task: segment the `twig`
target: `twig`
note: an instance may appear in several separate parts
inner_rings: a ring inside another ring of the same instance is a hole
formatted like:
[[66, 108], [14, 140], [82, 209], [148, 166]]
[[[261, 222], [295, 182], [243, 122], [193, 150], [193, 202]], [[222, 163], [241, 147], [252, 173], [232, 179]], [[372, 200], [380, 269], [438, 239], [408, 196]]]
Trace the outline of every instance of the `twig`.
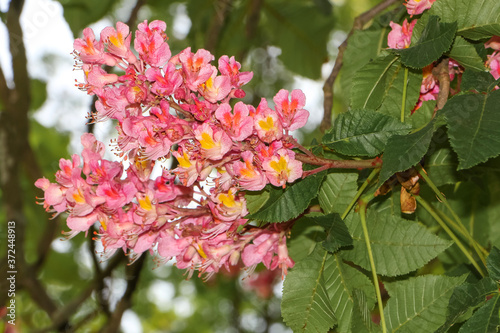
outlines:
[[307, 164], [316, 165], [323, 167], [328, 166], [324, 169], [336, 168], [345, 169], [358, 169], [377, 168], [381, 167], [382, 162], [380, 158], [369, 159], [363, 160], [335, 160], [314, 156], [312, 157], [307, 155], [301, 154], [296, 154], [295, 159]]
[[215, 12], [211, 23], [206, 35], [207, 36], [204, 48], [214, 54], [221, 34], [221, 32], [232, 5], [232, 0], [218, 0], [214, 2]]
[[126, 267], [126, 272], [127, 286], [124, 295], [118, 303], [110, 319], [105, 327], [100, 332], [111, 333], [118, 332], [121, 321], [123, 314], [127, 309], [131, 307], [132, 303], [132, 296], [137, 286], [139, 279], [141, 270], [143, 266], [146, 256], [142, 255], [134, 264]]
[[330, 128], [332, 124], [331, 120], [334, 95], [334, 91], [333, 87], [337, 77], [343, 64], [343, 56], [347, 47], [348, 41], [354, 32], [354, 31], [362, 29], [364, 25], [385, 9], [397, 2], [401, 2], [401, 0], [385, 0], [374, 7], [355, 18], [353, 25], [353, 27], [344, 41], [339, 47], [339, 51], [332, 71], [323, 86], [324, 100], [324, 116], [319, 129], [324, 132]]
[[128, 20], [126, 24], [130, 27], [135, 25], [137, 19], [138, 13], [140, 9], [146, 2], [146, 0], [137, 0], [136, 4], [132, 10]]

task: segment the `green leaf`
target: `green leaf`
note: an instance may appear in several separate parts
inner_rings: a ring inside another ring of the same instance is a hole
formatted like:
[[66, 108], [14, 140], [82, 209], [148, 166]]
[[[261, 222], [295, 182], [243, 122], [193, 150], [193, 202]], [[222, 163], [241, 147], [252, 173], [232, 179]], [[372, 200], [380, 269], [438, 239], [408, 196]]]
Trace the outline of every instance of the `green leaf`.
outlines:
[[461, 284], [465, 280], [466, 276], [458, 277], [436, 276], [428, 275], [391, 283], [386, 283], [385, 287], [390, 296], [389, 300], [384, 310], [388, 332], [433, 332], [437, 329], [445, 322], [447, 307], [450, 298], [455, 287]]
[[325, 229], [318, 225], [309, 223], [304, 217], [300, 217], [296, 222], [292, 228], [290, 238], [287, 242], [287, 246], [290, 258], [297, 262], [302, 260], [310, 254], [315, 249], [318, 242], [324, 241], [325, 237]]
[[[372, 210], [368, 210], [367, 225], [373, 255], [378, 274], [389, 276], [396, 276], [409, 273], [423, 266], [451, 245], [451, 242], [440, 238], [431, 233], [427, 228], [420, 224], [403, 219], [401, 217], [377, 212]], [[353, 239], [353, 250], [343, 250], [343, 257], [368, 270], [371, 268], [360, 219], [358, 213], [351, 213], [345, 221]]]
[[351, 172], [340, 173], [336, 171], [328, 174], [325, 179], [320, 189], [318, 196], [319, 202], [321, 207], [325, 213], [337, 213], [341, 214], [345, 211], [356, 194], [358, 189], [357, 179], [359, 174]]
[[[395, 70], [390, 77], [388, 77], [386, 84], [387, 84], [386, 89], [381, 106], [377, 111], [381, 113], [389, 115], [399, 120], [401, 119], [401, 115], [402, 99], [405, 82], [405, 68], [400, 61], [395, 63], [396, 67]], [[422, 72], [411, 69], [408, 69], [408, 75], [406, 83], [407, 91], [406, 90], [405, 111], [405, 122], [409, 118], [419, 99], [422, 80]]]
[[[460, 175], [456, 170], [458, 165], [458, 161], [456, 155], [452, 150], [447, 141], [447, 136], [440, 131], [437, 131], [433, 140], [433, 142], [438, 141], [444, 141], [444, 142], [433, 147], [432, 152], [430, 148], [425, 157], [425, 169], [427, 172], [429, 177], [437, 187], [445, 184], [456, 184], [460, 179]], [[440, 138], [436, 138], [439, 134]]]
[[434, 114], [434, 110], [436, 105], [436, 100], [430, 100], [428, 101], [423, 101], [423, 102], [419, 109], [415, 110], [415, 111], [412, 115], [411, 112], [407, 112], [405, 118], [405, 123], [411, 124], [414, 129], [419, 129], [423, 127], [429, 123], [432, 119]]
[[428, 20], [427, 24], [423, 30], [419, 39], [416, 44], [406, 49], [394, 50], [394, 52], [400, 55], [402, 63], [408, 67], [417, 68], [422, 68], [430, 64], [440, 58], [442, 54], [448, 51], [452, 45], [457, 27], [457, 23], [440, 23], [438, 16], [431, 16]]
[[394, 55], [389, 55], [385, 54], [380, 56], [376, 59], [366, 64], [364, 67], [357, 71], [354, 77], [351, 93], [351, 107], [354, 109], [370, 109], [374, 110], [378, 109], [382, 102], [386, 91], [387, 82], [388, 78], [392, 77], [394, 73], [398, 68], [397, 59]]
[[468, 39], [477, 40], [488, 38], [494, 35], [500, 35], [500, 2], [496, 0], [483, 0], [479, 1], [461, 0], [439, 0], [434, 3], [426, 15], [438, 15], [442, 20], [442, 22], [457, 22], [457, 34]]
[[325, 286], [328, 292], [334, 313], [338, 321], [338, 327], [335, 329], [339, 332], [349, 332], [349, 326], [351, 322], [352, 311], [354, 302], [353, 293], [355, 289], [363, 291], [366, 296], [367, 307], [372, 308], [375, 303], [375, 294], [373, 285], [370, 279], [357, 269], [346, 264], [342, 260], [341, 256], [338, 253], [333, 255], [329, 254], [326, 261], [324, 273], [325, 279]]
[[288, 186], [284, 189], [270, 186], [269, 198], [263, 206], [257, 211], [246, 216], [245, 218], [266, 222], [281, 222], [288, 221], [298, 216], [307, 209], [311, 200], [317, 196], [321, 184], [326, 173], [321, 172], [300, 180]]
[[102, 18], [111, 11], [116, 1], [112, 0], [57, 0], [62, 4], [64, 11], [64, 16], [69, 25], [72, 32], [75, 37], [80, 37], [83, 29], [87, 27], [92, 23], [96, 22]]
[[[284, 65], [289, 69], [300, 75], [313, 79], [320, 79], [321, 75], [321, 66], [328, 58], [328, 53], [326, 47], [328, 41], [330, 37], [330, 31], [333, 29], [334, 23], [333, 17], [319, 10], [312, 2], [299, 0], [277, 0], [263, 2], [262, 9], [263, 18], [260, 19], [266, 23], [266, 28], [265, 32], [269, 35], [271, 43], [281, 48], [282, 52], [279, 58], [282, 60]], [[303, 24], [303, 22], [314, 22], [314, 24]]]
[[481, 57], [477, 54], [476, 50], [473, 44], [469, 43], [468, 41], [461, 37], [457, 36], [450, 51], [449, 51], [448, 55], [455, 60], [467, 70], [464, 72], [468, 72], [468, 70], [482, 71], [483, 72], [485, 71], [485, 67], [484, 62]]
[[498, 105], [500, 105], [500, 91], [495, 91], [488, 94], [465, 94], [456, 96], [448, 101], [443, 108], [443, 112], [447, 121], [448, 133], [452, 147], [457, 154], [459, 159], [459, 165], [458, 169], [466, 169], [485, 161], [500, 154], [500, 115], [498, 112]]
[[285, 280], [283, 287], [283, 296], [281, 304], [282, 316], [286, 324], [295, 332], [312, 332], [323, 333], [328, 331], [337, 322], [326, 290], [324, 276], [325, 263], [328, 256], [328, 253], [320, 247], [316, 247], [315, 251], [309, 256], [296, 264], [294, 268], [290, 270]]
[[499, 314], [500, 308], [500, 296], [498, 293], [484, 305], [476, 311], [470, 319], [463, 325], [459, 331], [459, 333], [493, 333], [498, 332], [498, 327], [500, 324], [500, 318]]
[[245, 194], [246, 205], [247, 209], [251, 215], [252, 214], [256, 213], [260, 210], [259, 209], [263, 207], [270, 197], [270, 193], [271, 185], [267, 185], [263, 190], [254, 192], [252, 191], [246, 191]]
[[[342, 90], [342, 94], [346, 96], [350, 96], [353, 79], [357, 71], [367, 64], [370, 60], [377, 58], [386, 45], [387, 35], [387, 28], [379, 29], [370, 28], [366, 30], [355, 30], [353, 34], [349, 39], [344, 55], [340, 78], [340, 86]], [[359, 51], [363, 49], [363, 53]]]
[[462, 75], [461, 91], [465, 91], [489, 92], [493, 89], [497, 82], [494, 78], [489, 72], [466, 71]]
[[368, 306], [366, 294], [361, 290], [355, 289], [352, 294], [353, 294], [353, 302], [354, 300], [351, 322], [351, 331], [358, 333], [368, 333], [379, 332], [381, 331], [380, 327], [375, 325], [371, 319], [371, 314], [369, 306]]
[[436, 120], [434, 120], [419, 131], [406, 135], [395, 135], [388, 139], [383, 157], [382, 158], [383, 162], [379, 178], [379, 184], [381, 185], [394, 174], [408, 169], [418, 163], [426, 153], [434, 133]]
[[31, 79], [30, 82], [31, 95], [31, 99], [30, 110], [34, 111], [38, 109], [43, 105], [47, 98], [47, 83], [38, 79]]
[[376, 156], [382, 152], [389, 137], [396, 134], [407, 134], [410, 126], [402, 123], [392, 117], [368, 110], [356, 110], [345, 113], [341, 113], [335, 121], [333, 129], [324, 135], [323, 140], [324, 144], [342, 154], [353, 156]]
[[489, 274], [492, 279], [496, 281], [500, 281], [500, 251], [497, 247], [493, 247], [487, 259], [487, 267]]
[[466, 283], [455, 288], [448, 304], [447, 317], [446, 322], [434, 333], [444, 333], [454, 324], [459, 322], [461, 316], [463, 316], [468, 310], [477, 306], [486, 301], [486, 297], [497, 290], [497, 284], [491, 279], [487, 277], [476, 283], [472, 284]]
[[353, 241], [345, 224], [338, 213], [334, 213], [332, 214], [317, 216], [305, 216], [303, 219], [309, 223], [315, 223], [323, 227], [327, 234], [326, 240], [322, 242], [322, 246], [328, 251], [332, 253], [336, 252], [339, 248], [352, 245]]

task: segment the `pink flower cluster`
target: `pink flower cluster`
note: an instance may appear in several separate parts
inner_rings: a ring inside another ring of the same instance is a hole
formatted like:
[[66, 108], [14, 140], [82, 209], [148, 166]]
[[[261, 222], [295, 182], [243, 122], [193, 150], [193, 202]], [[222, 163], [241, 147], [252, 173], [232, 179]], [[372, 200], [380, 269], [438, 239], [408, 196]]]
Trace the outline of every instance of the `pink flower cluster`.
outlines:
[[500, 77], [500, 36], [493, 36], [489, 41], [485, 43], [485, 48], [490, 48], [494, 50], [494, 52], [490, 55], [488, 55], [488, 59], [485, 65], [489, 68], [490, 72], [495, 79], [497, 81]]
[[[42, 177], [35, 185], [45, 191], [43, 207], [58, 214], [68, 212], [67, 226], [71, 229], [69, 236], [88, 229], [100, 221], [98, 236], [104, 245], [106, 257], [121, 248], [134, 259], [147, 250], [156, 250], [162, 262], [175, 258], [177, 267], [189, 269], [190, 275], [196, 269], [209, 275], [239, 262], [240, 258], [245, 266], [252, 269], [260, 262], [270, 269], [281, 267], [284, 274], [295, 263], [289, 258], [286, 245], [291, 223], [271, 224], [261, 227], [252, 226], [245, 217], [248, 213], [243, 191], [259, 191], [269, 184], [282, 187], [302, 177], [302, 166], [291, 149], [297, 144], [288, 132], [303, 127], [310, 113], [303, 109], [306, 96], [299, 90], [280, 90], [274, 98], [274, 110], [264, 98], [256, 108], [241, 101], [230, 103], [245, 96], [242, 86], [251, 80], [253, 73], [240, 71], [241, 66], [233, 57], [223, 56], [218, 60], [218, 67], [211, 65], [215, 57], [203, 48], [194, 53], [188, 48], [173, 56], [167, 43], [166, 24], [161, 21], [139, 23], [135, 34], [134, 51], [130, 49], [131, 35], [128, 26], [120, 22], [102, 31], [98, 41], [90, 27], [84, 30], [82, 39], [75, 40], [74, 45], [77, 66], [84, 71], [85, 82], [76, 85], [89, 94], [97, 96], [96, 111], [88, 116], [93, 121], [116, 119], [118, 136], [114, 143], [116, 154], [123, 158], [122, 163], [104, 160], [104, 145], [89, 134], [82, 135], [83, 167], [77, 154], [70, 160], [61, 159], [55, 184]], [[178, 167], [173, 170], [165, 170], [155, 179], [150, 179], [155, 164], [172, 156], [178, 160]], [[102, 69], [104, 64], [124, 71], [122, 75]], [[129, 168], [123, 167], [128, 159]]]

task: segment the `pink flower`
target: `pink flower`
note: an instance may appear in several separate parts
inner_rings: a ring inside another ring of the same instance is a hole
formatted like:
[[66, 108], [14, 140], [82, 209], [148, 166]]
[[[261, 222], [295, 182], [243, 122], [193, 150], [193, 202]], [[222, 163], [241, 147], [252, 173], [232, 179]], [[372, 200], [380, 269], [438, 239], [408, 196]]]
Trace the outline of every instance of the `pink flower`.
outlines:
[[125, 59], [128, 63], [132, 64], [136, 62], [137, 59], [130, 49], [131, 36], [129, 32], [129, 27], [125, 24], [121, 22], [117, 22], [116, 29], [112, 27], [107, 27], [101, 31], [100, 38], [103, 43], [107, 46], [107, 51], [111, 54], [119, 58]]
[[264, 142], [270, 143], [276, 140], [280, 140], [283, 135], [283, 129], [278, 113], [271, 109], [267, 107], [267, 102], [263, 97], [255, 113], [254, 118], [254, 126], [257, 132], [258, 137]]
[[105, 86], [105, 85], [112, 84], [118, 81], [118, 75], [114, 74], [109, 74], [105, 71], [99, 66], [93, 66], [91, 70], [88, 72], [87, 79], [88, 83], [94, 87], [101, 88]]
[[258, 191], [264, 188], [267, 183], [267, 179], [263, 171], [254, 164], [254, 154], [249, 151], [245, 151], [240, 154], [244, 162], [237, 161], [232, 164], [233, 172], [238, 178], [238, 183], [245, 189], [251, 191]]
[[251, 80], [253, 76], [253, 72], [240, 72], [241, 64], [235, 60], [233, 55], [230, 59], [227, 55], [223, 55], [225, 56], [220, 57], [218, 63], [218, 68], [221, 74], [225, 76], [230, 76], [230, 81], [232, 86], [238, 88], [247, 83]]
[[211, 76], [203, 83], [198, 86], [198, 91], [207, 101], [211, 103], [215, 103], [222, 100], [228, 96], [231, 91], [230, 77], [224, 76], [216, 76], [216, 69], [212, 66], [214, 69]]
[[203, 49], [198, 50], [196, 54], [192, 54], [190, 46], [184, 50], [178, 55], [178, 59], [182, 67], [183, 72], [185, 77], [185, 83], [188, 88], [193, 91], [197, 91], [199, 86], [205, 82], [211, 77], [214, 70], [213, 66], [209, 65], [211, 61], [214, 60], [214, 56], [208, 51]]
[[296, 89], [291, 92], [291, 100], [289, 100], [289, 93], [287, 90], [281, 89], [272, 100], [275, 102], [275, 107], [280, 117], [281, 122], [284, 129], [292, 131], [302, 127], [305, 125], [309, 116], [309, 112], [303, 108], [305, 104], [305, 97], [304, 93], [300, 90]]
[[488, 60], [486, 64], [490, 70], [490, 72], [495, 79], [496, 80], [500, 78], [500, 52], [497, 51], [490, 55], [488, 55]]
[[234, 115], [231, 111], [231, 107], [228, 103], [221, 104], [215, 113], [215, 117], [219, 120], [226, 132], [230, 135], [233, 140], [238, 141], [242, 141], [252, 134], [253, 130], [253, 119], [249, 115], [248, 106], [242, 102], [238, 102], [234, 107]]
[[431, 8], [432, 4], [437, 0], [406, 0], [405, 6], [406, 6], [408, 14], [410, 14], [410, 16], [417, 15], [421, 14], [424, 11]]
[[417, 20], [413, 20], [409, 25], [407, 19], [405, 19], [402, 26], [398, 24], [391, 21], [390, 25], [392, 29], [388, 36], [388, 46], [393, 49], [401, 49], [408, 48], [411, 42], [412, 32]]
[[215, 217], [223, 221], [231, 222], [236, 220], [248, 214], [246, 207], [246, 202], [244, 197], [240, 196], [236, 193], [238, 191], [234, 188], [231, 188], [228, 192], [224, 193], [218, 193], [217, 195], [213, 195], [213, 202], [215, 204], [211, 207]]
[[149, 68], [146, 72], [146, 76], [149, 81], [153, 82], [151, 89], [152, 92], [158, 95], [163, 96], [167, 96], [172, 94], [182, 83], [182, 78], [178, 71], [176, 71], [175, 66], [169, 62], [167, 65], [163, 67], [163, 72], [166, 74], [162, 74], [162, 70], [158, 68]]
[[485, 48], [491, 48], [495, 50], [496, 51], [500, 51], [500, 36], [493, 36], [492, 38], [485, 43]]
[[287, 182], [290, 183], [298, 179], [302, 176], [302, 163], [294, 159], [295, 155], [292, 150], [283, 149], [277, 150], [277, 154], [268, 159], [263, 162], [263, 168], [266, 172], [266, 175], [269, 181], [272, 185], [281, 187], [285, 187]]
[[136, 37], [134, 41], [134, 48], [139, 54], [142, 60], [143, 60], [148, 64], [155, 67], [163, 66], [171, 57], [171, 52], [168, 44], [165, 42], [166, 38], [166, 34], [165, 32], [166, 26], [165, 22], [155, 20], [148, 25], [146, 20], [139, 24], [136, 33]]
[[96, 41], [94, 33], [91, 28], [85, 28], [83, 31], [83, 39], [75, 39], [73, 46], [75, 50], [75, 53], [79, 56], [83, 63], [88, 64], [95, 64], [100, 65], [105, 64], [110, 66], [114, 66], [116, 64], [116, 60], [111, 56], [104, 52], [104, 45], [102, 41]]
[[194, 131], [195, 136], [201, 146], [202, 150], [202, 155], [206, 158], [214, 160], [218, 160], [222, 159], [225, 154], [230, 150], [232, 146], [232, 142], [228, 135], [221, 129], [210, 125], [206, 122], [202, 125], [197, 127]]

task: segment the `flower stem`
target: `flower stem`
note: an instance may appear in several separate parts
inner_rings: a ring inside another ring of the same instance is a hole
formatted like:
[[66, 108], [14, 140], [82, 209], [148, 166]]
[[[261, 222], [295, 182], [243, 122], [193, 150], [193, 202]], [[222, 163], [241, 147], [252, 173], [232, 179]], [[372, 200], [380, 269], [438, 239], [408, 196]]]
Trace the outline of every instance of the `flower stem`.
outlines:
[[464, 254], [469, 260], [471, 263], [481, 275], [483, 278], [485, 275], [481, 268], [474, 258], [471, 255], [453, 232], [440, 217], [435, 208], [424, 199], [418, 195], [414, 195], [419, 204], [427, 210], [430, 214], [438, 223], [441, 227], [450, 237], [457, 245]]
[[383, 305], [379, 283], [375, 265], [369, 236], [366, 221], [366, 211], [368, 202], [372, 196], [372, 194], [367, 195], [359, 200], [359, 209], [361, 222], [366, 245], [369, 257], [372, 274], [376, 293], [378, 306], [381, 320], [382, 333], [386, 333], [387, 331], [384, 313], [383, 309]]
[[406, 97], [407, 93], [408, 77], [408, 69], [409, 68], [405, 67], [404, 79], [403, 90], [402, 100], [401, 111], [401, 122], [404, 123], [405, 119], [405, 113]]
[[370, 174], [368, 177], [359, 189], [358, 191], [352, 200], [349, 205], [341, 216], [342, 220], [344, 220], [349, 213], [353, 206], [355, 205], [359, 198], [367, 187], [372, 181], [380, 171], [380, 168], [375, 168]]
[[458, 216], [452, 208], [445, 196], [441, 193], [437, 187], [425, 172], [419, 163], [416, 168], [420, 175], [427, 183], [439, 199], [445, 206], [450, 212], [454, 219], [456, 223], [451, 224], [457, 231], [461, 232], [472, 245], [477, 254], [483, 263], [484, 265], [486, 262], [484, 255], [485, 250], [480, 247], [480, 246], [471, 235], [468, 230], [463, 224]]

